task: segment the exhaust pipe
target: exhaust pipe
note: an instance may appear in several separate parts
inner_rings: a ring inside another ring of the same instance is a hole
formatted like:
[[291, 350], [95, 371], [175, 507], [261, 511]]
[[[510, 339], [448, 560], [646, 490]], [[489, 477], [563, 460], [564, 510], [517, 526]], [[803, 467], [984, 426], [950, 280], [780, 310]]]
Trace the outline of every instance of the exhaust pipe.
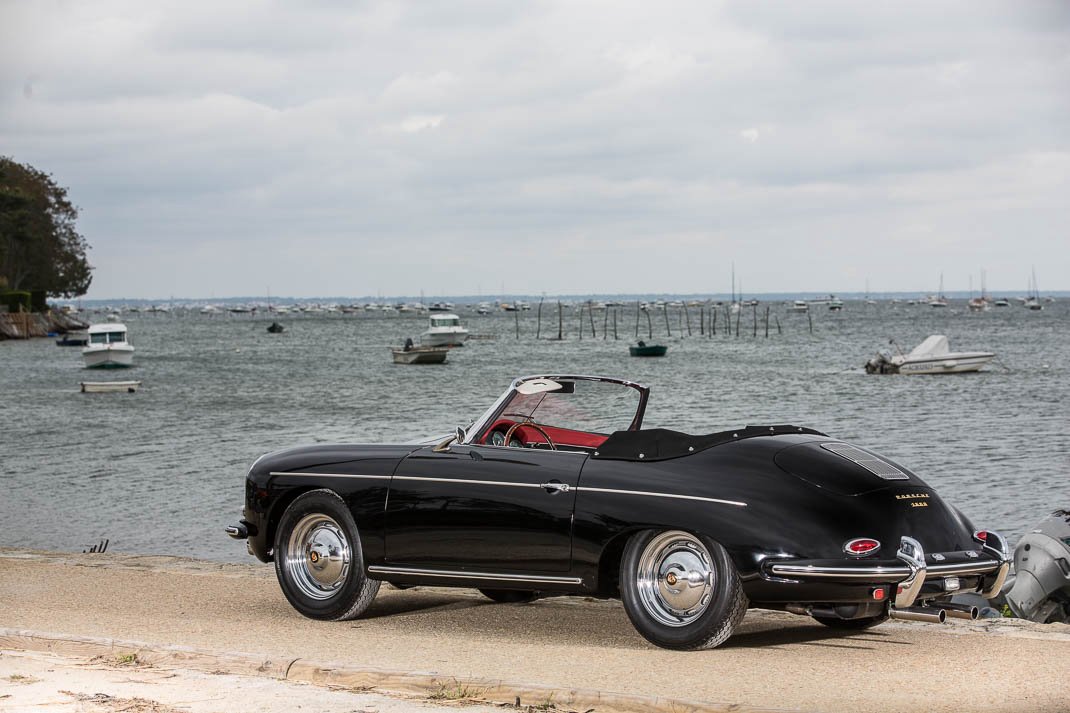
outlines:
[[890, 618], [895, 619], [933, 623], [944, 623], [947, 615], [944, 609], [932, 607], [914, 607], [898, 608], [892, 607], [889, 612]]
[[977, 620], [979, 613], [978, 606], [950, 603], [935, 603], [930, 606], [935, 609], [943, 609], [948, 617], [969, 620]]

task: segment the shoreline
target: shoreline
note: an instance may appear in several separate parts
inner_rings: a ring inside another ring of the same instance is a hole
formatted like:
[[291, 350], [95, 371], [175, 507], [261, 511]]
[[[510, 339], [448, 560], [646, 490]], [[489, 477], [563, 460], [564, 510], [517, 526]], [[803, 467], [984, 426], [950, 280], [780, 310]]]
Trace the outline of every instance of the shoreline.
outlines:
[[[171, 556], [74, 554], [0, 548], [0, 600], [9, 603], [0, 613], [0, 649], [90, 655], [131, 655], [159, 667], [249, 675], [427, 697], [445, 689], [479, 691], [478, 699], [498, 704], [554, 702], [560, 709], [608, 711], [686, 710], [958, 711], [966, 704], [971, 710], [1002, 711], [1060, 710], [1070, 698], [1070, 681], [1043, 672], [1061, 669], [1057, 661], [1070, 662], [1070, 625], [1042, 625], [1007, 619], [935, 625], [896, 621], [851, 636], [835, 632], [805, 618], [778, 612], [751, 609], [734, 639], [713, 651], [684, 653], [654, 649], [633, 632], [619, 603], [572, 597], [546, 599], [524, 605], [493, 604], [474, 591], [422, 587], [400, 592], [384, 585], [367, 617], [349, 622], [316, 622], [297, 615], [283, 598], [270, 565], [220, 563]], [[980, 685], [996, 675], [1000, 685]]]

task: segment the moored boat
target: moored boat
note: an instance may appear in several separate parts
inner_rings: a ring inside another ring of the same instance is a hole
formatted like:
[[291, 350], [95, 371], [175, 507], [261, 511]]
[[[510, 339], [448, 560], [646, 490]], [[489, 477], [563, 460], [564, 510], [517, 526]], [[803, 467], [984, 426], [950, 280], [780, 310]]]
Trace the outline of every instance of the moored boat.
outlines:
[[430, 328], [422, 333], [420, 339], [421, 346], [439, 347], [462, 346], [469, 334], [468, 330], [461, 325], [459, 316], [452, 313], [434, 313], [429, 318]]
[[635, 345], [629, 347], [629, 355], [635, 357], [658, 357], [665, 356], [667, 352], [667, 346], [663, 345], [647, 345], [644, 341], [640, 341]]
[[405, 345], [401, 348], [391, 348], [393, 362], [397, 364], [444, 364], [451, 348], [442, 346], [418, 346], [414, 344], [412, 338], [406, 340]]
[[89, 326], [88, 331], [89, 342], [82, 352], [86, 368], [124, 368], [132, 366], [134, 347], [127, 341], [127, 327], [123, 323], [110, 322]]
[[73, 347], [78, 346], [83, 347], [88, 344], [88, 332], [84, 331], [75, 331], [64, 334], [61, 339], [56, 340], [55, 345], [65, 347]]
[[123, 392], [134, 393], [141, 387], [142, 381], [108, 381], [106, 382], [80, 382], [80, 390], [84, 393], [100, 393]]
[[931, 335], [909, 353], [890, 356], [881, 352], [865, 364], [866, 373], [895, 374], [917, 374], [921, 375], [975, 372], [979, 370], [994, 358], [996, 354], [989, 352], [951, 352], [947, 337], [943, 335]]

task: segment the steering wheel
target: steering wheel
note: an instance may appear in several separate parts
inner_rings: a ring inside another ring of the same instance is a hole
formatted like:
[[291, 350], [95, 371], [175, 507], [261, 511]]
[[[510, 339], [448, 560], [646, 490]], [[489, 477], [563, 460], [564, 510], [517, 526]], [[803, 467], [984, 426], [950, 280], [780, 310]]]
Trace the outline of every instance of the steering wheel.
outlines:
[[511, 446], [511, 438], [515, 431], [521, 426], [530, 426], [543, 436], [552, 451], [558, 449], [544, 429], [532, 420], [527, 421], [514, 423], [505, 434], [505, 443]]

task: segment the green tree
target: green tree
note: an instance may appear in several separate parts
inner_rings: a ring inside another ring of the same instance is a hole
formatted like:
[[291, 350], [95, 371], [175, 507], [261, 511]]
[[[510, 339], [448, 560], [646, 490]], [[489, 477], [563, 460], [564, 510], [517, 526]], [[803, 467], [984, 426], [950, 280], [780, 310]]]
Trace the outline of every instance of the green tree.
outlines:
[[66, 189], [57, 185], [49, 175], [31, 166], [18, 163], [10, 158], [0, 156], [0, 281], [13, 290], [42, 290], [52, 297], [77, 297], [88, 290], [93, 275], [85, 253], [89, 247], [83, 236], [76, 231], [77, 208], [68, 199]]

